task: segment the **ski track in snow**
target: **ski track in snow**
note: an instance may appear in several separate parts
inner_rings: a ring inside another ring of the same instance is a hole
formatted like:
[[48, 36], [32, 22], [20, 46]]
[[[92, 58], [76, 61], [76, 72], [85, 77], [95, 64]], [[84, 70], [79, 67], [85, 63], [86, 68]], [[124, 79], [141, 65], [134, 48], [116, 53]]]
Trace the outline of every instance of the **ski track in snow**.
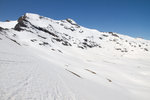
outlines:
[[[30, 58], [32, 58], [33, 57], [28, 57], [29, 55], [28, 56], [21, 59], [23, 61], [16, 60], [19, 59], [19, 55], [15, 57], [17, 59], [10, 59], [11, 56], [13, 56], [14, 58], [14, 54], [12, 53], [8, 53], [6, 52], [4, 53], [0, 51], [0, 55], [1, 55], [0, 59], [4, 59], [2, 58], [5, 57], [5, 60], [0, 60], [0, 70], [1, 74], [0, 79], [0, 100], [75, 100], [75, 97], [73, 93], [71, 93], [71, 92], [65, 84], [65, 82], [61, 79], [61, 75], [59, 75], [57, 69], [53, 68], [54, 67], [50, 64], [44, 64], [48, 62], [43, 61], [43, 64], [42, 64], [37, 62], [40, 62]], [[10, 81], [11, 79], [11, 83], [9, 83], [9, 79]], [[24, 56], [25, 55], [20, 55], [20, 56]], [[56, 75], [56, 76], [53, 75], [57, 74]], [[8, 84], [5, 83], [7, 83], [8, 81]], [[23, 64], [24, 62], [24, 66]]]
[[[53, 60], [45, 58], [42, 53], [38, 51], [36, 52], [28, 53], [29, 50], [23, 51], [16, 43], [15, 46], [10, 47], [6, 45], [3, 46], [6, 51], [0, 50], [0, 88], [0, 100], [91, 100], [90, 97], [84, 97], [87, 91], [94, 91], [90, 89], [80, 89], [75, 89], [76, 85], [78, 86], [80, 83], [72, 84], [68, 81], [74, 80], [73, 83], [79, 81], [83, 82], [87, 80], [95, 82], [104, 86], [105, 87], [115, 88], [123, 91], [129, 92], [129, 91], [135, 95], [143, 92], [148, 91], [149, 85], [147, 84], [150, 75], [148, 65], [149, 67], [150, 63], [141, 62], [137, 63], [137, 61], [132, 61], [125, 59], [127, 62], [132, 63], [132, 67], [125, 68], [126, 64], [124, 62], [120, 62], [120, 64], [115, 63], [114, 59], [110, 60], [106, 59], [102, 60], [99, 64], [95, 59], [95, 61], [90, 58], [86, 59], [91, 59], [90, 62], [85, 59], [85, 60], [78, 58], [76, 62], [66, 59], [66, 61], [61, 61], [58, 63], [55, 62], [58, 57], [54, 57]], [[66, 70], [69, 70], [74, 73], [78, 74], [82, 77], [81, 79]], [[24, 52], [27, 52], [23, 55], [19, 53], [17, 53], [20, 49]], [[95, 100], [99, 100], [100, 96], [97, 95], [97, 97], [91, 97]], [[109, 97], [102, 96], [105, 100], [109, 100]], [[125, 95], [129, 95], [122, 93], [121, 95], [127, 99]], [[132, 97], [128, 96], [128, 100], [133, 100]], [[18, 49], [16, 51], [12, 51], [12, 48]], [[143, 76], [145, 79], [140, 80]], [[136, 98], [136, 100], [140, 100], [140, 98]], [[41, 54], [44, 57], [40, 58]], [[96, 87], [100, 90], [102, 88]], [[81, 63], [75, 63], [79, 61]], [[74, 86], [71, 88], [71, 84]], [[87, 85], [88, 88], [91, 85]], [[122, 61], [121, 59], [117, 61]], [[58, 58], [61, 59], [61, 56]], [[120, 75], [120, 77], [116, 76]], [[146, 68], [147, 70], [143, 69]], [[133, 76], [132, 73], [130, 73], [133, 72]], [[7, 42], [9, 41], [4, 41]], [[145, 97], [148, 98], [150, 97]], [[149, 99], [144, 99], [147, 100]]]
[[[73, 97], [72, 95], [70, 96], [68, 95], [72, 92], [69, 91], [67, 94], [63, 93], [62, 89], [68, 91], [66, 85], [65, 87], [65, 83], [61, 80], [61, 76], [56, 74], [56, 76], [54, 77], [50, 75], [53, 74], [58, 73], [57, 71], [53, 70], [53, 67], [51, 70], [47, 70], [50, 68], [44, 66], [36, 65], [30, 65], [30, 70], [28, 70], [27, 69], [28, 73], [24, 72], [25, 74], [24, 78], [17, 80], [19, 82], [15, 82], [15, 84], [7, 88], [6, 88], [6, 92], [7, 91], [5, 95], [1, 96], [1, 99], [8, 100], [12, 100], [16, 99], [19, 100], [19, 97], [21, 100], [25, 99], [26, 100], [35, 100], [33, 99], [40, 100], [76, 100], [71, 97]], [[5, 86], [4, 87], [8, 87], [6, 86]], [[7, 71], [8, 73], [8, 70]], [[48, 76], [50, 77], [47, 77]], [[43, 84], [44, 83], [46, 84]], [[8, 98], [5, 98], [6, 97]]]

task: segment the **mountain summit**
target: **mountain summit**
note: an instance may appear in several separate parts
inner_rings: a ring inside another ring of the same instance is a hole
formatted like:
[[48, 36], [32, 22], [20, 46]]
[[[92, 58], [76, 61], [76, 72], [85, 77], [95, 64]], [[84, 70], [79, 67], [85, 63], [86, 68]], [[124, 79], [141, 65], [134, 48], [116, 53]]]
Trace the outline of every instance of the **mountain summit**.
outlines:
[[0, 100], [69, 100], [138, 100], [150, 100], [150, 79], [149, 81], [150, 73], [150, 41], [139, 38], [134, 38], [129, 36], [123, 35], [113, 32], [101, 32], [97, 30], [93, 29], [89, 29], [82, 26], [78, 24], [73, 20], [69, 18], [64, 20], [56, 20], [38, 15], [38, 14], [27, 13], [22, 16], [16, 21], [0, 22], [0, 91]]
[[[12, 39], [13, 39], [21, 45], [25, 42], [28, 43], [25, 45], [42, 45], [49, 46], [49, 48], [53, 48], [52, 44], [53, 45], [60, 47], [60, 43], [61, 44], [65, 46], [75, 47], [83, 49], [93, 48], [96, 47], [102, 49], [108, 50], [110, 52], [123, 52], [121, 53], [130, 52], [128, 53], [137, 52], [148, 52], [150, 49], [150, 41], [131, 37], [118, 34], [119, 33], [109, 32], [100, 32], [96, 30], [86, 28], [79, 25], [73, 20], [68, 18], [69, 19], [63, 20], [55, 20], [45, 17], [35, 14], [30, 13], [26, 13], [18, 19], [17, 24], [11, 29], [3, 29], [3, 32], [7, 33], [11, 31], [11, 33], [7, 36]], [[13, 22], [9, 22], [10, 24]], [[36, 42], [34, 41], [32, 40], [36, 40]], [[25, 37], [28, 36], [28, 38]]]

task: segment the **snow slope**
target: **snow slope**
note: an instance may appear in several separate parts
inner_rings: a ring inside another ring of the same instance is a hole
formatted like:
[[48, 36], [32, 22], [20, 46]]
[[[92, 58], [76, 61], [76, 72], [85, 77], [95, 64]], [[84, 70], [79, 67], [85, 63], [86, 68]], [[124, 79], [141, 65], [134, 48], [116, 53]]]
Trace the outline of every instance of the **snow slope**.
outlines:
[[0, 84], [0, 100], [150, 100], [150, 95], [149, 97], [150, 89], [150, 41], [146, 40], [122, 35], [117, 33], [107, 32], [100, 32], [96, 30], [84, 28], [71, 19], [63, 20], [59, 21], [48, 18], [35, 14], [27, 13], [18, 19], [17, 25], [11, 27], [12, 29], [4, 27], [0, 25]]
[[8, 22], [0, 22], [0, 27], [7, 28], [14, 28], [17, 23], [17, 21], [10, 21]]

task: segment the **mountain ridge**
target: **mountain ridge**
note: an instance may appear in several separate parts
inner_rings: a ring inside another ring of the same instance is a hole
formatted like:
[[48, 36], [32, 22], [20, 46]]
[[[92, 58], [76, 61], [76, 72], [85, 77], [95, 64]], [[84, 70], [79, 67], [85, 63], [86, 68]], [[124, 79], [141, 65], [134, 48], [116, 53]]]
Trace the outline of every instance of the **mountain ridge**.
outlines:
[[[123, 53], [126, 52], [134, 52], [135, 50], [139, 52], [145, 52], [143, 51], [149, 52], [150, 48], [150, 41], [142, 39], [134, 38], [116, 33], [112, 32], [101, 32], [97, 30], [93, 29], [89, 29], [79, 25], [73, 20], [68, 18], [69, 19], [63, 20], [53, 20], [53, 19], [38, 15], [39, 14], [26, 13], [18, 19], [18, 23], [16, 23], [15, 27], [12, 28], [7, 30], [18, 33], [19, 32], [24, 34], [24, 32], [27, 32], [31, 34], [32, 35], [36, 35], [36, 37], [32, 39], [28, 40], [28, 42], [34, 42], [33, 40], [37, 40], [38, 42], [37, 36], [41, 38], [38, 43], [40, 44], [38, 45], [49, 45], [55, 43], [53, 42], [57, 42], [65, 46], [75, 46], [79, 48], [84, 49], [96, 47], [101, 48], [106, 48], [110, 50], [113, 49]], [[12, 38], [19, 42], [15, 37]], [[17, 36], [17, 34], [13, 33], [15, 34], [14, 36]], [[48, 41], [45, 39], [48, 38]], [[27, 37], [26, 39], [23, 40], [27, 40]], [[27, 45], [32, 44], [30, 43]], [[6, 31], [5, 31], [6, 33], [8, 32]], [[19, 33], [18, 36], [20, 35], [21, 36]], [[42, 40], [42, 44], [41, 42]]]
[[16, 21], [12, 23], [11, 22], [4, 22], [0, 23], [0, 100], [69, 100], [138, 100], [150, 100], [150, 79], [149, 81], [150, 73], [150, 41], [142, 39], [138, 39], [116, 33], [112, 32], [100, 32], [93, 29], [89, 29], [79, 25], [71, 19], [65, 20], [55, 20], [35, 14], [25, 14]]

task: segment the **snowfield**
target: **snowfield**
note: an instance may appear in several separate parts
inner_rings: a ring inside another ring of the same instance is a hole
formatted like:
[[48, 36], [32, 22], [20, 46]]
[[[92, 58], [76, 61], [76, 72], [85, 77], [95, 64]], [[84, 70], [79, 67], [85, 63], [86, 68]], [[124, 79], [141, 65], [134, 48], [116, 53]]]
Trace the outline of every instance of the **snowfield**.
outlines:
[[7, 21], [8, 27], [5, 22], [1, 22], [0, 25], [0, 94], [0, 100], [150, 100], [150, 41], [138, 38], [134, 38], [116, 33], [110, 32], [100, 32], [96, 30], [84, 28], [71, 19], [63, 20], [55, 20], [35, 14], [27, 13], [18, 19], [15, 24], [12, 21], [8, 22]]
[[0, 27], [7, 28], [14, 28], [17, 23], [17, 21], [10, 21], [8, 22], [0, 22]]

